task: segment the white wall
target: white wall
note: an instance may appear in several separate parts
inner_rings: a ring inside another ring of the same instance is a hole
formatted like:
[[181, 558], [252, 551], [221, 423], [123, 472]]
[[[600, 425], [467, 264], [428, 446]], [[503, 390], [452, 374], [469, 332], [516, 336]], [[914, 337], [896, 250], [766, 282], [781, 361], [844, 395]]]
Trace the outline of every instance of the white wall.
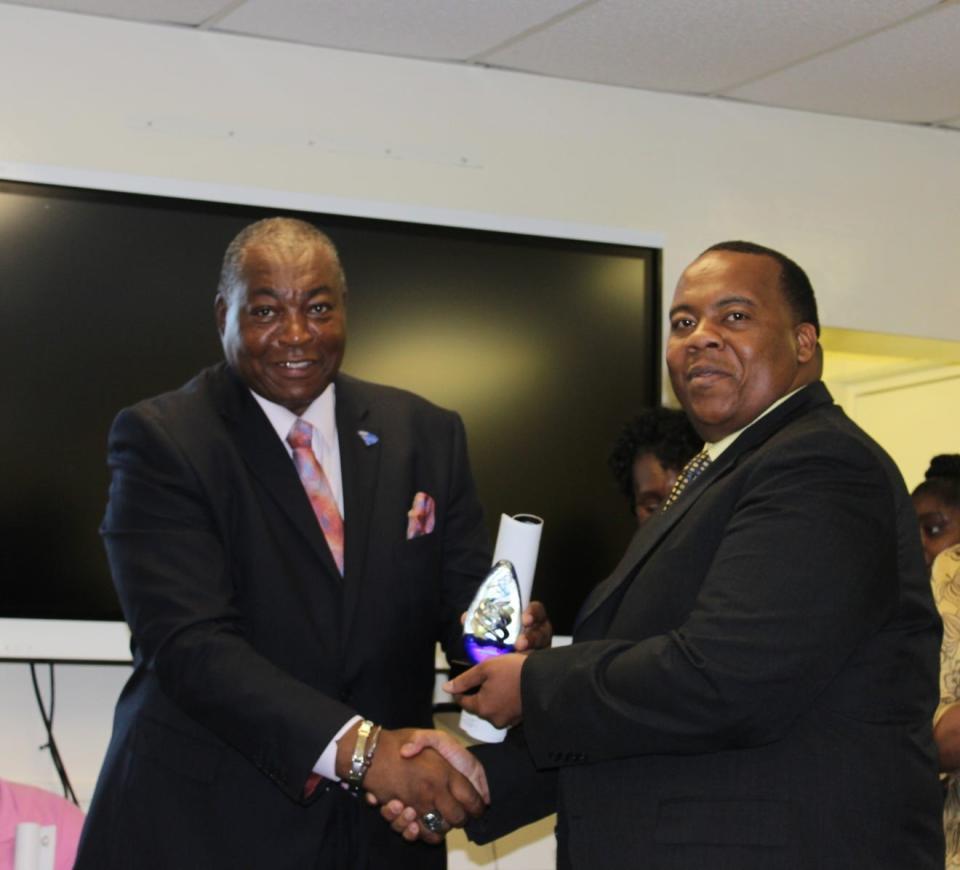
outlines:
[[[115, 701], [131, 670], [130, 666], [57, 665], [55, 671], [56, 698], [54, 713], [54, 732], [60, 752], [76, 793], [85, 807], [90, 798], [109, 739]], [[47, 742], [46, 732], [35, 698], [28, 664], [4, 663], [0, 665], [0, 778], [29, 783], [60, 793], [60, 784], [48, 752], [42, 748]], [[46, 665], [37, 665], [37, 675], [42, 694], [48, 707], [48, 671]]]
[[[148, 26], [12, 6], [0, 7], [0, 159], [368, 199], [599, 224], [665, 235], [665, 284], [671, 287], [683, 265], [704, 246], [722, 238], [747, 237], [783, 248], [809, 268], [823, 303], [823, 320], [833, 326], [954, 338], [959, 295], [952, 257], [960, 242], [960, 134], [599, 86], [481, 69], [356, 54], [181, 29]], [[925, 305], [905, 304], [923, 293]]]
[[887, 450], [897, 464], [910, 491], [921, 483], [933, 456], [945, 453], [957, 453], [960, 448], [960, 365], [925, 368], [912, 373], [875, 379], [846, 387], [842, 404], [849, 415]]
[[[706, 245], [724, 238], [749, 238], [783, 249], [808, 268], [820, 297], [823, 321], [831, 326], [950, 339], [956, 337], [960, 294], [955, 258], [960, 247], [960, 134], [635, 91], [464, 67], [378, 57], [0, 5], [0, 163], [24, 163], [387, 202], [398, 206], [456, 209], [525, 218], [593, 224], [664, 236], [664, 285], [671, 288], [684, 264]], [[60, 667], [57, 725], [67, 762], [83, 783], [98, 764], [122, 668]], [[27, 679], [17, 665], [0, 665], [0, 774], [45, 784], [49, 778], [35, 748], [43, 742]]]

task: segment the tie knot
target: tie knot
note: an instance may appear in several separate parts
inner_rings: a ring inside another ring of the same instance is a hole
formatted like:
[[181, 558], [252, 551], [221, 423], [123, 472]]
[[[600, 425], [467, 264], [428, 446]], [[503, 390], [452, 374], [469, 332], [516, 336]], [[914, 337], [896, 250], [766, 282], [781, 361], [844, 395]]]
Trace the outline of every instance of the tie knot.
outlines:
[[311, 448], [312, 442], [314, 428], [310, 423], [302, 419], [298, 418], [293, 425], [287, 437], [287, 441], [294, 449], [303, 448]]
[[689, 479], [692, 479], [700, 474], [710, 463], [710, 457], [707, 449], [701, 449], [687, 464], [684, 468], [681, 474]]
[[710, 464], [711, 460], [708, 451], [704, 448], [686, 463], [678, 476], [666, 500], [663, 504], [661, 511], [666, 511], [676, 502], [687, 486], [695, 480]]

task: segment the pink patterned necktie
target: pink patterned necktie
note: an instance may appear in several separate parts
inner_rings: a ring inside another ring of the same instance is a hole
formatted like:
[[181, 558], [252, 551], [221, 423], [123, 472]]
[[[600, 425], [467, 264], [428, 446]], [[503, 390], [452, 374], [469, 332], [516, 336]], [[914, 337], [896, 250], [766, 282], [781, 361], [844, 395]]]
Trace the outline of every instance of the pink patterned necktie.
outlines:
[[313, 426], [305, 420], [297, 418], [287, 437], [287, 442], [291, 445], [294, 464], [341, 575], [344, 569], [344, 527], [339, 508], [326, 476], [312, 449]]

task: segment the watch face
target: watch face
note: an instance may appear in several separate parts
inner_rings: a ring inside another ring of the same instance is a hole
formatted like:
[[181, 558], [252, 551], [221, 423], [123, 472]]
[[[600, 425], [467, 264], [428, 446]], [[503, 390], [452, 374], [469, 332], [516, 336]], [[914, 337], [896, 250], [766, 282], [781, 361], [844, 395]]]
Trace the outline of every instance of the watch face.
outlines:
[[464, 631], [464, 642], [467, 655], [475, 664], [488, 658], [513, 651], [521, 629], [521, 601], [519, 585], [513, 564], [507, 560], [501, 560], [494, 565], [479, 588], [467, 612]]

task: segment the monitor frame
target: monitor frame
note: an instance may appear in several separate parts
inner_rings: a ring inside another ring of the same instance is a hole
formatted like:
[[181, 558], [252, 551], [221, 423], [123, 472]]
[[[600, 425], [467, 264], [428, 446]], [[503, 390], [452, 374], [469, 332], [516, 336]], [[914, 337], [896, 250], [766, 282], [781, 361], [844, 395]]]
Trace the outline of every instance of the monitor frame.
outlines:
[[[662, 233], [583, 223], [410, 204], [330, 196], [249, 186], [242, 186], [51, 165], [0, 161], [0, 180], [49, 185], [97, 191], [149, 195], [204, 202], [271, 208], [462, 229], [467, 229], [595, 243], [648, 248], [662, 254], [665, 239]], [[123, 621], [9, 618], [0, 617], [0, 662], [61, 662], [93, 664], [130, 664], [130, 631]], [[659, 293], [660, 274], [653, 275], [655, 293]], [[659, 318], [659, 294], [654, 315]]]

